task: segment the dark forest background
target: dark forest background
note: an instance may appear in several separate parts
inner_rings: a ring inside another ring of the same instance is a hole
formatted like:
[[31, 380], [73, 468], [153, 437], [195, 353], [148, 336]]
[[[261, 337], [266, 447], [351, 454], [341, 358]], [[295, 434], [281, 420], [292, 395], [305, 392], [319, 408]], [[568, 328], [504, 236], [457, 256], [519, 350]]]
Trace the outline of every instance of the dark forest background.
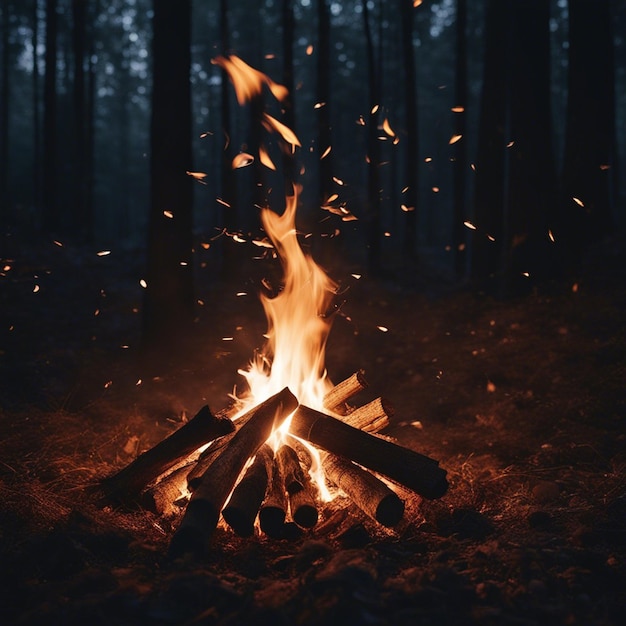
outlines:
[[[626, 0], [396, 0], [252, 0], [244, 3], [225, 0], [2, 0], [0, 56], [0, 255], [10, 264], [10, 247], [21, 241], [121, 252], [139, 251], [146, 260], [145, 335], [192, 316], [195, 285], [232, 275], [260, 251], [251, 241], [259, 234], [258, 206], [269, 205], [281, 212], [292, 181], [302, 184], [299, 218], [305, 244], [331, 272], [364, 272], [415, 287], [425, 280], [475, 284], [498, 295], [516, 294], [550, 282], [575, 279], [589, 246], [626, 225], [626, 189], [618, 184], [626, 171]], [[268, 94], [240, 107], [224, 70], [212, 62], [217, 56], [234, 54], [288, 88], [291, 96], [279, 106]], [[295, 130], [303, 146], [292, 155], [283, 155], [275, 138], [264, 134], [257, 120], [264, 109]], [[266, 145], [276, 170], [255, 162], [235, 170], [230, 163], [240, 151], [256, 155], [260, 144]]]

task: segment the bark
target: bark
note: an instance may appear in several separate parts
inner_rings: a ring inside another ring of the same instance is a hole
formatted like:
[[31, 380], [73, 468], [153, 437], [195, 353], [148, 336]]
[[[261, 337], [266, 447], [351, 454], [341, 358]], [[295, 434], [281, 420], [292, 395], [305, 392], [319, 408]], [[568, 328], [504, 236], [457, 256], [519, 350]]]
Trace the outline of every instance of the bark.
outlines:
[[241, 427], [219, 457], [210, 465], [193, 494], [180, 525], [172, 539], [169, 552], [170, 556], [177, 557], [189, 553], [195, 556], [203, 556], [207, 551], [209, 539], [217, 524], [223, 506], [246, 463], [269, 437], [275, 427], [278, 427], [297, 406], [297, 400], [286, 387], [284, 390], [252, 409], [253, 416]]
[[[187, 0], [172, 3], [167, 0], [154, 0], [153, 35], [153, 82], [151, 128], [151, 201], [149, 221], [147, 270], [143, 317], [144, 342], [146, 346], [158, 346], [164, 337], [170, 337], [192, 323], [194, 302], [192, 250], [192, 203], [193, 197], [192, 178], [185, 173], [192, 169], [191, 105], [190, 72], [191, 2]], [[174, 215], [170, 219], [165, 212]]]

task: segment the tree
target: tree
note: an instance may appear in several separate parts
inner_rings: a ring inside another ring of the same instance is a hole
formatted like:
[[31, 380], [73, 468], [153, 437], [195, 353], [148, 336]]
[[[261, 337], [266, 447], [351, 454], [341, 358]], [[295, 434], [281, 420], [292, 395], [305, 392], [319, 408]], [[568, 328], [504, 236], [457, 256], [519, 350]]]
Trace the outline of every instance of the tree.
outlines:
[[506, 98], [509, 20], [509, 1], [487, 0], [485, 21], [484, 66], [479, 122], [479, 131], [476, 166], [474, 209], [474, 221], [478, 231], [472, 243], [472, 275], [475, 280], [482, 283], [495, 277], [501, 267], [502, 255], [499, 243], [504, 235], [505, 152], [508, 119], [506, 109]]
[[154, 346], [163, 339], [182, 330], [192, 321], [194, 304], [192, 250], [192, 205], [193, 197], [192, 178], [185, 173], [192, 169], [191, 100], [190, 78], [191, 0], [183, 0], [173, 3], [168, 0], [154, 0], [152, 53], [153, 57], [153, 79], [151, 129], [151, 196], [147, 256], [147, 287], [145, 292], [143, 318], [144, 339], [147, 346]]
[[363, 0], [362, 4], [363, 12], [363, 20], [366, 43], [366, 52], [369, 95], [369, 118], [367, 126], [367, 219], [368, 265], [369, 271], [373, 274], [379, 272], [381, 265], [381, 213], [380, 190], [380, 143], [378, 139], [378, 129], [380, 94], [380, 85], [370, 21], [370, 14], [367, 0]]
[[2, 33], [0, 41], [2, 53], [2, 64], [0, 72], [0, 89], [1, 93], [0, 112], [0, 161], [3, 165], [0, 169], [0, 225], [7, 220], [8, 215], [9, 193], [8, 181], [9, 127], [9, 104], [10, 100], [9, 83], [9, 69], [10, 65], [9, 50], [9, 21], [10, 2], [5, 2], [2, 7], [1, 23]]
[[405, 204], [407, 209], [405, 216], [405, 225], [403, 246], [405, 259], [412, 259], [416, 253], [416, 239], [418, 218], [419, 178], [418, 148], [419, 144], [419, 126], [415, 60], [415, 54], [413, 42], [414, 12], [413, 0], [403, 0], [401, 6], [402, 39], [404, 82], [406, 128], [407, 136], [405, 144], [405, 159], [407, 174]]
[[550, 89], [550, 56], [549, 5], [543, 0], [513, 0], [509, 94], [510, 138], [513, 144], [507, 152], [509, 160], [509, 185], [502, 242], [505, 265], [502, 269], [509, 289], [517, 291], [552, 276], [553, 266], [550, 255], [549, 222], [555, 204], [556, 178], [552, 146], [552, 123]]
[[73, 84], [74, 133], [73, 160], [73, 184], [72, 229], [75, 239], [81, 242], [88, 241], [92, 235], [92, 219], [89, 214], [91, 209], [88, 203], [88, 162], [87, 101], [85, 73], [86, 41], [86, 25], [87, 11], [86, 3], [82, 0], [72, 0], [73, 28], [72, 33], [74, 69]]
[[616, 159], [615, 135], [614, 68], [610, 0], [569, 0], [569, 56], [567, 112], [560, 212], [555, 234], [564, 249], [565, 265], [568, 270], [575, 272], [579, 269], [583, 253], [588, 244], [599, 239], [609, 231], [612, 221], [611, 183]]
[[467, 0], [456, 0], [455, 48], [455, 119], [454, 135], [461, 138], [453, 145], [454, 160], [453, 167], [454, 186], [453, 197], [453, 237], [455, 268], [456, 279], [463, 279], [466, 269], [466, 229], [464, 225], [467, 219], [466, 204], [467, 141], [466, 134], [466, 120], [468, 101], [467, 33]]
[[43, 131], [43, 161], [42, 184], [43, 219], [44, 229], [48, 232], [55, 232], [59, 227], [59, 210], [57, 194], [57, 55], [57, 0], [46, 0], [46, 27], [44, 95]]

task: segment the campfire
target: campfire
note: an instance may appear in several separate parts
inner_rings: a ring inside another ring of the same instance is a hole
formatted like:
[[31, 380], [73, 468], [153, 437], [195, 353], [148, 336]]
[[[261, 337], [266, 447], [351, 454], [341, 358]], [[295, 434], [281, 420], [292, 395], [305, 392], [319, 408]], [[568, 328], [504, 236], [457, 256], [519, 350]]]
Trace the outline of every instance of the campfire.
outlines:
[[[105, 501], [143, 506], [161, 514], [172, 513], [178, 505], [186, 508], [170, 544], [170, 555], [202, 554], [221, 518], [238, 536], [251, 536], [257, 530], [272, 538], [285, 538], [295, 528], [305, 530], [317, 525], [321, 504], [341, 492], [366, 514], [384, 526], [393, 527], [402, 520], [406, 506], [397, 492], [407, 489], [429, 500], [441, 497], [447, 490], [446, 474], [438, 462], [377, 433], [388, 425], [393, 410], [389, 401], [381, 397], [356, 408], [350, 402], [367, 384], [363, 370], [334, 386], [325, 373], [325, 347], [334, 316], [330, 312], [338, 287], [300, 246], [296, 227], [297, 189], [293, 191], [281, 216], [267, 208], [261, 209], [261, 219], [267, 238], [257, 243], [280, 260], [283, 271], [283, 285], [277, 296], [261, 296], [268, 322], [267, 343], [242, 373], [250, 390], [245, 397], [233, 397], [233, 405], [214, 415], [207, 405], [178, 430], [116, 474], [103, 480], [100, 485]], [[277, 99], [285, 98], [286, 90], [235, 57], [215, 60], [229, 73], [241, 104], [259, 95], [266, 84]], [[277, 132], [291, 150], [300, 144], [294, 132], [266, 113], [263, 123], [268, 132]], [[261, 148], [259, 158], [268, 168], [271, 163], [266, 151]], [[241, 167], [242, 160], [236, 157], [232, 167]], [[245, 164], [252, 162], [254, 155], [246, 155]]]

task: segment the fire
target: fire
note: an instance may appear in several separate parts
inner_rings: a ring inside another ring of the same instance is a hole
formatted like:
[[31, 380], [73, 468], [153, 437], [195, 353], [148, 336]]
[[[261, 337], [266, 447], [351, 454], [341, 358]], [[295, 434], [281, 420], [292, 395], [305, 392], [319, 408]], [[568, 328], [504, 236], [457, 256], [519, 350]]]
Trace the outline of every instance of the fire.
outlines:
[[[243, 399], [244, 411], [257, 405], [288, 386], [299, 402], [313, 408], [322, 409], [325, 393], [332, 387], [325, 369], [325, 348], [332, 321], [326, 314], [338, 287], [300, 246], [296, 226], [297, 188], [292, 195], [287, 197], [285, 210], [281, 216], [268, 208], [261, 209], [261, 220], [271, 244], [262, 241], [257, 244], [266, 247], [270, 244], [283, 267], [283, 289], [274, 297], [260, 295], [268, 323], [267, 342], [245, 370], [240, 370], [249, 387], [249, 395]], [[240, 105], [260, 95], [264, 85], [268, 86], [273, 95], [280, 101], [287, 96], [285, 88], [275, 83], [268, 77], [236, 57], [225, 58], [221, 57], [214, 62], [226, 70], [234, 86]], [[292, 129], [265, 112], [261, 121], [266, 130], [277, 134], [291, 148], [302, 146]], [[316, 451], [310, 449], [314, 460], [311, 472], [323, 499], [328, 499], [328, 493]], [[288, 431], [290, 421], [289, 417], [269, 441], [277, 449]], [[275, 169], [265, 149], [261, 147], [259, 156], [263, 165]]]

